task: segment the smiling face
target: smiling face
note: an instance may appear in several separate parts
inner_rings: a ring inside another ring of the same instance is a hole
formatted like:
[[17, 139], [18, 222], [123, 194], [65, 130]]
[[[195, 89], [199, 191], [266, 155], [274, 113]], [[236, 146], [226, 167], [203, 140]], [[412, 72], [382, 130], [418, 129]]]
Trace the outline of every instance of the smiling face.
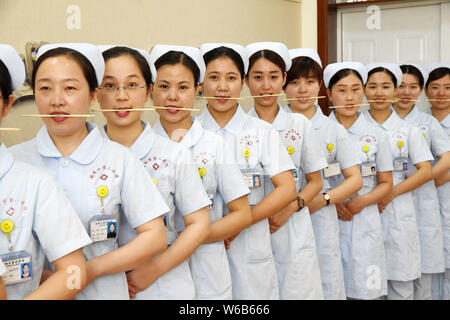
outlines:
[[[100, 87], [104, 88], [98, 92], [98, 100], [102, 109], [120, 109], [139, 108], [143, 107], [146, 102], [149, 98], [153, 88], [152, 84], [148, 89], [143, 75], [136, 60], [131, 55], [122, 55], [107, 60], [105, 64], [105, 73]], [[133, 111], [134, 112], [127, 111], [123, 112], [105, 112], [104, 115], [107, 119], [108, 125], [112, 124], [119, 127], [126, 127], [141, 121], [141, 112]], [[121, 87], [118, 91], [116, 87]]]
[[336, 113], [340, 114], [346, 117], [354, 116], [360, 107], [358, 106], [352, 106], [361, 104], [364, 96], [364, 93], [361, 80], [353, 73], [350, 74], [342, 78], [332, 86], [331, 90], [327, 88], [327, 93], [330, 100], [334, 106], [350, 106], [346, 108], [340, 108], [336, 109]]
[[[167, 64], [160, 67], [157, 72], [153, 94], [153, 101], [155, 106], [186, 108], [193, 108], [195, 101], [195, 97], [198, 93], [199, 87], [195, 82], [194, 76], [192, 71], [181, 63], [178, 63], [174, 65]], [[179, 123], [190, 116], [190, 111], [180, 110], [174, 110], [156, 109], [162, 121], [173, 124]]]
[[318, 79], [310, 75], [308, 78], [302, 77], [293, 80], [289, 82], [284, 90], [288, 99], [299, 99], [289, 101], [290, 106], [292, 110], [300, 112], [304, 112], [309, 109], [313, 107], [315, 103], [315, 99], [302, 99], [300, 98], [317, 97], [320, 90], [320, 83]]
[[[365, 89], [365, 95], [368, 100], [392, 100], [395, 95], [396, 89], [393, 82], [391, 77], [385, 72], [375, 72], [369, 76]], [[391, 103], [390, 101], [378, 101], [374, 102], [370, 102], [370, 108], [376, 110], [383, 110], [390, 107]]]
[[420, 95], [422, 91], [419, 81], [418, 77], [415, 75], [407, 73], [403, 73], [402, 82], [400, 86], [397, 89], [396, 97], [400, 99], [396, 104], [397, 107], [402, 110], [408, 110], [412, 108], [416, 103], [416, 101], [409, 101], [412, 100], [418, 100]]
[[205, 78], [203, 82], [203, 91], [205, 96], [210, 97], [216, 97], [219, 99], [208, 99], [208, 107], [211, 108], [217, 112], [226, 112], [236, 106], [236, 100], [232, 100], [220, 99], [220, 97], [232, 98], [238, 98], [243, 88], [243, 80], [238, 68], [231, 58], [223, 56], [209, 62], [206, 68]]
[[[280, 94], [286, 80], [286, 73], [278, 66], [269, 60], [261, 57], [254, 63], [249, 71], [246, 79], [246, 83], [250, 91], [252, 96]], [[274, 96], [270, 97], [264, 97], [254, 98], [255, 104], [262, 106], [272, 106], [277, 103], [278, 97]]]
[[[427, 88], [425, 88], [425, 92], [428, 98], [432, 100], [450, 100], [450, 75], [448, 74], [443, 77], [439, 79], [430, 82]], [[450, 101], [431, 101], [432, 108], [440, 110], [444, 110], [450, 108]]]
[[[90, 92], [89, 85], [79, 64], [73, 59], [63, 55], [48, 58], [40, 64], [35, 77], [35, 98], [39, 114], [87, 114], [90, 106], [94, 104], [96, 100], [97, 91]], [[50, 135], [61, 136], [70, 136], [79, 132], [85, 129], [86, 118], [72, 118], [62, 117], [60, 118], [43, 118]]]

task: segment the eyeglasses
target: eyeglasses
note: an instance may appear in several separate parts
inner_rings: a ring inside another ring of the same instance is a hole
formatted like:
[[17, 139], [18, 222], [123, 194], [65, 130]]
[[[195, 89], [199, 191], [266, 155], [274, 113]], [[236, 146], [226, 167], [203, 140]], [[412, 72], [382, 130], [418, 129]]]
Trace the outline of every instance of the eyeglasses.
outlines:
[[141, 89], [146, 87], [146, 85], [141, 86], [135, 83], [131, 83], [125, 86], [118, 86], [114, 84], [107, 84], [103, 87], [98, 87], [99, 90], [104, 90], [106, 94], [107, 93], [114, 93], [120, 89], [121, 88], [130, 92], [136, 91], [137, 89]]

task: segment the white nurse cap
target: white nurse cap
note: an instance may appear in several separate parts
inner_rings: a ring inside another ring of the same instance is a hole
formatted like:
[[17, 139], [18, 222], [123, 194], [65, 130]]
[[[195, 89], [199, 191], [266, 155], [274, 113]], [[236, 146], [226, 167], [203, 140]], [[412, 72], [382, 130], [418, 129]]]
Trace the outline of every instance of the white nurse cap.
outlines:
[[412, 63], [405, 63], [401, 62], [403, 63], [399, 63], [400, 67], [409, 65], [414, 67], [418, 69], [422, 75], [422, 76], [424, 79], [424, 86], [427, 83], [429, 75], [429, 73], [426, 68], [421, 65], [416, 64]]
[[24, 63], [17, 52], [12, 46], [5, 44], [0, 44], [0, 59], [5, 65], [9, 73], [11, 80], [12, 87], [12, 91], [18, 90], [23, 84], [26, 76]]
[[248, 71], [248, 65], [249, 63], [246, 50], [243, 46], [235, 44], [229, 43], [204, 43], [200, 48], [202, 55], [204, 55], [208, 52], [220, 47], [225, 47], [233, 50], [240, 55], [244, 65], [244, 73], [246, 74]]
[[315, 61], [322, 69], [322, 62], [320, 57], [318, 53], [314, 49], [306, 48], [296, 48], [298, 49], [293, 49], [289, 50], [289, 52], [291, 60], [292, 60], [298, 57], [308, 57]]
[[199, 83], [202, 83], [204, 78], [206, 68], [201, 51], [198, 48], [187, 46], [163, 45], [159, 44], [155, 45], [150, 53], [150, 59], [154, 69], [152, 69], [152, 81], [155, 82], [156, 78], [156, 71], [154, 74], [153, 71], [157, 69], [154, 67], [154, 63], [162, 56], [167, 53], [171, 51], [177, 51], [182, 52], [191, 58], [196, 64], [200, 71]]
[[99, 48], [95, 45], [87, 43], [60, 43], [58, 44], [46, 44], [40, 47], [37, 54], [37, 59], [46, 52], [53, 49], [60, 48], [68, 48], [74, 50], [78, 52], [87, 58], [92, 65], [95, 71], [98, 85], [102, 82], [105, 66], [103, 57]]
[[430, 73], [439, 68], [449, 68], [450, 70], [450, 62], [436, 62], [431, 64], [430, 64], [426, 66], [427, 71]]
[[289, 70], [292, 64], [291, 57], [290, 59], [289, 51], [285, 44], [278, 42], [255, 42], [257, 43], [252, 43], [246, 46], [247, 55], [249, 58], [255, 53], [262, 50], [270, 50], [276, 53], [284, 60], [286, 67], [286, 72]]
[[333, 76], [340, 71], [346, 69], [351, 69], [359, 73], [363, 81], [364, 86], [367, 80], [367, 72], [366, 68], [362, 63], [358, 62], [339, 62], [341, 63], [336, 63], [330, 64], [325, 68], [323, 77], [324, 79], [324, 83], [327, 88], [329, 88], [329, 83]]
[[393, 63], [381, 62], [377, 62], [375, 63], [371, 63], [366, 65], [367, 70], [368, 74], [371, 70], [381, 67], [386, 69], [390, 71], [395, 77], [397, 82], [397, 87], [398, 85], [399, 87], [402, 82], [402, 77], [403, 73], [398, 64]]
[[102, 53], [114, 47], [120, 46], [122, 47], [126, 47], [135, 50], [142, 55], [149, 65], [152, 77], [152, 81], [154, 81], [153, 79], [153, 75], [156, 75], [156, 70], [153, 63], [151, 62], [150, 55], [148, 52], [143, 49], [131, 47], [126, 45], [99, 45], [98, 47]]

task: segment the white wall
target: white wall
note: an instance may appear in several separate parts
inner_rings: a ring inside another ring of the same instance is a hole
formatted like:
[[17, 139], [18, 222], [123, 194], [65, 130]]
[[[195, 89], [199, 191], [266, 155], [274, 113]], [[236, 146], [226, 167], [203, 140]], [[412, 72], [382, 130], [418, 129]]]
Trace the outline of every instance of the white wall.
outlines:
[[[298, 47], [303, 44], [301, 40], [304, 35], [301, 31], [305, 14], [304, 8], [312, 9], [315, 0], [292, 1], [280, 0], [189, 0], [71, 0], [0, 0], [0, 42], [13, 45], [19, 53], [24, 53], [25, 45], [28, 41], [38, 42], [42, 41], [53, 42], [90, 42], [96, 44], [124, 44], [149, 50], [157, 43], [199, 46], [205, 42], [233, 42], [243, 45], [258, 41], [282, 41], [290, 48]], [[3, 120], [2, 127], [21, 127], [22, 131], [18, 133], [1, 133], [0, 138], [8, 146], [27, 140], [35, 136], [42, 123], [40, 119], [21, 118], [19, 114], [36, 112], [34, 100], [16, 103], [8, 117]], [[71, 21], [74, 26], [74, 12], [66, 12], [71, 5], [77, 5], [80, 11], [80, 29], [69, 29]], [[156, 114], [149, 112], [143, 118], [153, 123]], [[94, 122], [101, 124], [105, 122], [103, 116], [99, 115]], [[243, 101], [244, 109], [248, 109], [252, 101]], [[245, 89], [242, 95], [247, 95], [249, 90]], [[204, 101], [197, 106], [204, 106]]]

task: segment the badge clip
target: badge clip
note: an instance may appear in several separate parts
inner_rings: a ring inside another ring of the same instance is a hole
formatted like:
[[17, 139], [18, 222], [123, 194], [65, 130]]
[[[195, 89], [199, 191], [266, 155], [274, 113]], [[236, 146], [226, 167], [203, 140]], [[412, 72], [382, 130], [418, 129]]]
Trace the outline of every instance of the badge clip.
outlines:
[[108, 188], [106, 186], [102, 185], [98, 187], [96, 191], [98, 196], [99, 196], [101, 201], [102, 209], [101, 208], [102, 213], [104, 213], [103, 198], [107, 196], [109, 192]]
[[0, 225], [0, 230], [6, 234], [7, 236], [8, 242], [9, 244], [8, 249], [11, 251], [13, 251], [14, 247], [11, 242], [11, 235], [10, 235], [13, 230], [15, 226], [13, 221], [9, 219], [3, 219]]

